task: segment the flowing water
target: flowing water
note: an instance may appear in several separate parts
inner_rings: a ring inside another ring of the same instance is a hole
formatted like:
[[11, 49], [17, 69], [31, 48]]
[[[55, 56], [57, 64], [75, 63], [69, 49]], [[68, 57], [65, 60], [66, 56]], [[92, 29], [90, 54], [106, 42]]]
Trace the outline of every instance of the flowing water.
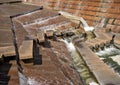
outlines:
[[105, 49], [95, 53], [101, 58], [99, 59], [101, 59], [114, 70], [114, 71], [120, 75], [120, 50], [113, 45], [112, 45], [109, 47], [105, 48]]
[[33, 21], [32, 23], [26, 22], [24, 23], [28, 23], [22, 26], [26, 27], [32, 25], [40, 24], [47, 23], [49, 20], [58, 18], [60, 16], [58, 15], [54, 15], [54, 16], [43, 18], [38, 19]]
[[75, 69], [76, 69], [80, 76], [84, 84], [85, 85], [98, 85], [96, 82], [95, 78], [94, 77], [91, 73], [88, 68], [85, 64], [81, 57], [75, 48], [75, 47], [72, 42], [68, 42], [67, 40], [60, 40], [63, 41], [65, 43], [70, 53], [72, 58], [73, 58], [74, 64]]
[[38, 28], [38, 31], [41, 30], [39, 31], [43, 30], [41, 31], [48, 30], [53, 30], [57, 29], [57, 28], [62, 26], [64, 24], [65, 25], [70, 23], [66, 21], [63, 21], [63, 22], [50, 25]]
[[[28, 78], [28, 85], [40, 85], [40, 82], [37, 81], [33, 78]], [[42, 83], [41, 82], [41, 84], [42, 84]]]

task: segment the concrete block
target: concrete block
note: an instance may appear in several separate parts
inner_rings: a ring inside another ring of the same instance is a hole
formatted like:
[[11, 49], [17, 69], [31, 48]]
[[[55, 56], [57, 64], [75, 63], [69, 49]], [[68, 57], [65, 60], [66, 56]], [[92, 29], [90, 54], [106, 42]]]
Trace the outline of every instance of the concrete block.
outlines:
[[21, 47], [20, 45], [19, 53], [20, 59], [29, 59], [33, 58], [33, 40], [25, 40], [27, 41], [23, 41]]

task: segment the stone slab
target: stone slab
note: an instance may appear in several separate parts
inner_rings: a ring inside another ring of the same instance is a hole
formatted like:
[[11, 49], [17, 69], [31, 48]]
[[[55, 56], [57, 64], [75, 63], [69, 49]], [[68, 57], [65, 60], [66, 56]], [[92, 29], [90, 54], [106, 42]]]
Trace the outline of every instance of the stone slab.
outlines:
[[9, 46], [5, 47], [0, 47], [0, 59], [4, 54], [5, 57], [10, 56], [15, 56], [16, 55], [15, 52], [14, 46]]
[[20, 59], [29, 59], [33, 58], [33, 40], [25, 40], [27, 41], [23, 41], [22, 45], [20, 46], [19, 53]]

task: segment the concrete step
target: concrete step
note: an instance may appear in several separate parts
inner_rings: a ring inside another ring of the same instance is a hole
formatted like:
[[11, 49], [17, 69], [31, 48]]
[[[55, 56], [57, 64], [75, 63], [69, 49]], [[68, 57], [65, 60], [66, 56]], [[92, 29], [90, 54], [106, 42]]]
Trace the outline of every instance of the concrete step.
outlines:
[[21, 47], [20, 45], [19, 53], [20, 59], [29, 59], [33, 58], [33, 40], [25, 40], [27, 41], [23, 41]]
[[8, 46], [6, 47], [0, 47], [0, 57], [1, 59], [3, 55], [5, 57], [10, 56], [15, 56], [16, 55], [15, 52], [14, 46]]
[[0, 43], [0, 47], [12, 46], [13, 46], [13, 43]]
[[39, 10], [30, 14], [31, 15], [24, 15], [17, 18], [17, 20], [18, 20], [24, 24], [25, 25], [30, 24], [36, 21], [43, 20], [44, 20], [50, 17], [57, 16], [59, 14], [57, 12], [48, 10], [49, 9], [44, 9], [43, 7], [43, 10]]
[[40, 21], [36, 22], [33, 24], [31, 24], [25, 27], [29, 29], [30, 28], [34, 29], [39, 28], [39, 29], [42, 28], [46, 27], [47, 29], [48, 27], [51, 28], [49, 27], [53, 25], [54, 26], [55, 26], [60, 24], [61, 22], [61, 24], [66, 21], [70, 21], [62, 16], [54, 16], [56, 17], [51, 17], [47, 19]]

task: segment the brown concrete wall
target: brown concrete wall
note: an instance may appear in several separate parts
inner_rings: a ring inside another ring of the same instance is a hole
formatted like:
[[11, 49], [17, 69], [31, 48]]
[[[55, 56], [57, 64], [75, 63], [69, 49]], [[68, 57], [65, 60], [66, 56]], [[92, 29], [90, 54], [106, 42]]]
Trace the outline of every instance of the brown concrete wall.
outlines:
[[110, 29], [110, 27], [113, 31], [118, 32], [120, 32], [120, 0], [23, 0], [25, 1], [33, 4], [42, 5], [45, 7], [50, 8], [56, 10], [62, 10], [73, 14], [79, 16], [83, 17], [87, 22], [90, 26], [95, 26], [97, 28], [105, 28]]

